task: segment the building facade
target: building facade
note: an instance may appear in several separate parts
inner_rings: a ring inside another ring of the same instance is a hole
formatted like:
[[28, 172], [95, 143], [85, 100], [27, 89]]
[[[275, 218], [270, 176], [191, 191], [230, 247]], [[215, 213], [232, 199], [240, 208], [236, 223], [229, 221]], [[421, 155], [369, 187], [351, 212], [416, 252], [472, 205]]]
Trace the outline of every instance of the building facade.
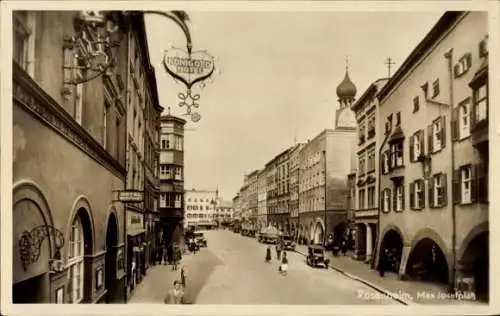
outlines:
[[267, 182], [267, 176], [266, 171], [267, 170], [263, 169], [259, 171], [257, 182], [258, 187], [257, 189], [258, 201], [257, 227], [257, 231], [260, 232], [262, 228], [267, 227], [267, 214], [266, 210], [267, 206], [266, 202]]
[[216, 207], [216, 222], [217, 220], [218, 227], [229, 227], [230, 225], [233, 221], [233, 216], [234, 212], [233, 205], [232, 201], [223, 200], [219, 195], [218, 201]]
[[204, 190], [193, 189], [185, 191], [185, 221], [184, 226], [185, 228], [204, 229], [211, 229], [218, 226], [217, 217], [217, 206], [218, 194], [217, 190]]
[[289, 182], [290, 200], [289, 204], [290, 212], [290, 233], [296, 241], [298, 239], [299, 213], [299, 175], [300, 171], [299, 164], [300, 153], [302, 148], [303, 148], [304, 144], [300, 143], [294, 146], [290, 149], [289, 158]]
[[388, 79], [384, 78], [373, 82], [358, 100], [352, 104], [351, 109], [356, 115], [358, 137], [357, 156], [356, 188], [354, 198], [354, 208], [356, 211], [355, 219], [356, 229], [356, 241], [354, 257], [359, 260], [364, 260], [370, 263], [376, 246], [378, 227], [378, 203], [379, 199], [378, 190], [379, 149], [377, 146], [379, 119], [377, 115], [378, 101], [377, 94], [383, 86], [387, 83]]
[[386, 249], [393, 250], [400, 260], [396, 272], [401, 276], [408, 277], [419, 276], [459, 288], [465, 283], [471, 283], [479, 297], [488, 297], [488, 250], [488, 142], [488, 53], [487, 46], [488, 26], [487, 12], [446, 12], [379, 93], [380, 102], [379, 115], [386, 123], [379, 126], [378, 134], [382, 136], [380, 190], [381, 194], [380, 219], [380, 239], [377, 250], [377, 255]]
[[255, 170], [248, 174], [248, 206], [249, 220], [251, 224], [251, 230], [257, 230], [258, 208], [258, 180], [259, 170]]
[[290, 147], [277, 156], [275, 159], [276, 165], [276, 184], [277, 188], [276, 197], [277, 198], [275, 211], [273, 215], [274, 221], [278, 223], [278, 229], [284, 233], [288, 235], [290, 234], [290, 218], [289, 214], [290, 212], [289, 203], [290, 199], [289, 182], [289, 157]]
[[184, 210], [184, 132], [185, 120], [167, 113], [167, 115], [162, 115], [160, 119], [159, 147], [160, 151], [159, 164], [158, 163], [159, 170], [160, 192], [159, 207], [162, 236], [161, 242], [167, 245], [172, 243], [183, 244], [184, 226], [184, 222], [185, 217]]
[[[120, 44], [114, 49], [115, 64], [103, 75], [84, 83], [75, 81], [82, 77], [76, 54], [80, 54], [86, 48], [70, 40], [79, 30], [79, 22], [87, 17], [83, 12], [69, 11], [14, 11], [13, 16], [13, 167], [13, 283], [12, 294], [14, 303], [72, 303], [123, 302], [126, 297], [127, 272], [125, 268], [126, 219], [123, 204], [116, 202], [116, 192], [126, 189], [126, 92], [129, 88], [126, 81], [130, 57], [127, 53], [130, 25], [136, 22], [117, 14], [110, 16], [119, 27], [111, 38]], [[39, 236], [36, 243], [30, 242], [35, 236]]]
[[276, 213], [277, 211], [277, 170], [276, 157], [275, 157], [265, 165], [266, 175], [267, 175], [266, 180], [267, 184], [266, 195], [267, 219], [268, 225], [274, 227], [279, 228], [278, 225]]
[[[158, 184], [154, 170], [157, 158], [157, 153], [154, 144], [155, 136], [158, 119], [162, 109], [159, 104], [154, 69], [150, 63], [145, 22], [142, 14], [135, 14], [130, 17], [133, 24], [129, 36], [129, 52], [130, 56], [125, 79], [127, 83], [127, 140], [126, 144], [127, 156], [127, 180], [126, 184], [127, 190], [135, 190], [143, 192], [144, 198], [142, 203], [128, 203], [126, 207], [127, 227], [127, 272], [129, 276], [129, 295], [145, 276], [149, 263], [149, 257], [152, 235], [151, 229], [152, 215], [156, 213], [154, 202], [157, 197]], [[110, 121], [107, 125], [111, 125], [114, 121]]]

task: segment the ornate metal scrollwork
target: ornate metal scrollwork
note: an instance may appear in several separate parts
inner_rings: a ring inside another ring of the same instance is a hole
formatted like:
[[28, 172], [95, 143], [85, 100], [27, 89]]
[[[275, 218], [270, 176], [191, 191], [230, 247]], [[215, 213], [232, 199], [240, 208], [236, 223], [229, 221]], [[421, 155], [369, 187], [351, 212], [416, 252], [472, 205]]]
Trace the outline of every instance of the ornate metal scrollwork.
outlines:
[[178, 93], [178, 97], [181, 101], [179, 102], [179, 106], [182, 107], [186, 106], [186, 111], [185, 116], [190, 116], [193, 122], [197, 122], [201, 119], [201, 115], [197, 112], [193, 112], [191, 108], [199, 108], [199, 103], [196, 102], [200, 99], [200, 94], [193, 94], [191, 89], [187, 89], [186, 93]]
[[55, 251], [53, 259], [59, 260], [61, 256], [60, 254], [60, 250], [64, 245], [64, 237], [62, 233], [56, 228], [54, 226], [42, 225], [34, 228], [30, 231], [24, 231], [19, 239], [19, 243], [20, 255], [24, 270], [26, 270], [29, 265], [39, 260], [40, 254], [41, 246], [44, 240], [50, 236], [54, 238]]
[[79, 71], [83, 74], [66, 83], [73, 84], [78, 84], [90, 81], [107, 72], [107, 70], [115, 64], [115, 59], [113, 55], [112, 49], [120, 44], [111, 40], [111, 35], [118, 30], [118, 26], [110, 19], [110, 15], [104, 11], [81, 11], [79, 15], [75, 20], [75, 28], [76, 34], [65, 39], [66, 46], [71, 46], [75, 51], [74, 56], [77, 62], [69, 68], [81, 70]]

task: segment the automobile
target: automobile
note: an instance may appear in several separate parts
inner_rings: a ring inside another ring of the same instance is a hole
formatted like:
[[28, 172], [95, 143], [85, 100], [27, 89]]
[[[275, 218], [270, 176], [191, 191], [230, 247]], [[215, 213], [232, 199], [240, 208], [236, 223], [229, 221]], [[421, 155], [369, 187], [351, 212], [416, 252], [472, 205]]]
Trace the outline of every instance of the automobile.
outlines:
[[285, 250], [289, 250], [294, 251], [296, 246], [296, 244], [293, 240], [292, 236], [286, 235], [285, 235], [281, 238], [283, 238], [283, 242], [284, 248]]
[[207, 242], [206, 238], [205, 238], [203, 233], [199, 232], [195, 232], [194, 235], [195, 240], [197, 245], [200, 247], [207, 247]]
[[307, 265], [311, 266], [312, 267], [322, 266], [326, 269], [328, 268], [329, 262], [330, 262], [328, 258], [326, 258], [325, 248], [323, 246], [319, 245], [311, 245], [309, 246], [308, 247], [308, 254], [306, 260]]

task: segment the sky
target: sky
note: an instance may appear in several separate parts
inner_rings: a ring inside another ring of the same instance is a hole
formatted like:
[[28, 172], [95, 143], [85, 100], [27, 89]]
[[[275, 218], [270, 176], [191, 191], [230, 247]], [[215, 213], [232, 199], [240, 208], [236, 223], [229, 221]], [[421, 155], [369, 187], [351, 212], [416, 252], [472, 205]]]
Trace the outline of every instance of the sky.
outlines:
[[[199, 95], [201, 120], [196, 123], [188, 121], [185, 134], [185, 189], [218, 189], [224, 198], [231, 201], [243, 183], [244, 175], [261, 168], [280, 152], [297, 142], [307, 142], [326, 128], [334, 128], [337, 103], [336, 88], [344, 78], [347, 57], [350, 77], [357, 88], [358, 98], [374, 80], [388, 75], [386, 60], [389, 56], [395, 63], [391, 71], [393, 73], [428, 32], [444, 12], [316, 12], [188, 11], [194, 51], [205, 49], [216, 58], [215, 65], [219, 71], [204, 88], [193, 88]], [[172, 115], [184, 117], [185, 109], [178, 106], [177, 94], [186, 88], [167, 74], [162, 65], [163, 52], [170, 47], [185, 48], [186, 40], [180, 28], [173, 22], [158, 16], [146, 16], [146, 23], [151, 60], [156, 72], [160, 103], [165, 109], [169, 107]]]

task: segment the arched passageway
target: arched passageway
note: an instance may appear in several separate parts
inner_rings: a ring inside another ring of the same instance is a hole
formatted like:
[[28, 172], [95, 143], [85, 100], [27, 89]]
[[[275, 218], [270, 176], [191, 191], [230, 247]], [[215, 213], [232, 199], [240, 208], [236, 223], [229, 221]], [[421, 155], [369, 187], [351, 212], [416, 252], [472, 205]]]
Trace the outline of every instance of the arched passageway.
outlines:
[[108, 220], [106, 235], [106, 245], [105, 268], [105, 286], [107, 290], [106, 303], [112, 303], [116, 301], [117, 292], [116, 281], [117, 255], [118, 233], [118, 226], [116, 216], [112, 212]]
[[339, 244], [346, 238], [347, 238], [346, 234], [347, 224], [344, 222], [340, 222], [334, 227], [333, 231], [333, 235], [334, 243]]
[[459, 261], [460, 264], [464, 273], [469, 275], [473, 278], [476, 297], [482, 300], [489, 300], [489, 232], [486, 231], [479, 234], [470, 241]]
[[444, 284], [448, 284], [448, 264], [445, 256], [442, 250], [435, 241], [429, 238], [422, 238], [413, 248], [410, 253], [406, 267], [406, 274], [412, 278], [416, 279]]
[[383, 237], [380, 249], [380, 256], [387, 250], [387, 257], [388, 261], [387, 270], [393, 272], [398, 273], [401, 260], [402, 251], [403, 247], [403, 240], [401, 235], [395, 230], [391, 228]]

